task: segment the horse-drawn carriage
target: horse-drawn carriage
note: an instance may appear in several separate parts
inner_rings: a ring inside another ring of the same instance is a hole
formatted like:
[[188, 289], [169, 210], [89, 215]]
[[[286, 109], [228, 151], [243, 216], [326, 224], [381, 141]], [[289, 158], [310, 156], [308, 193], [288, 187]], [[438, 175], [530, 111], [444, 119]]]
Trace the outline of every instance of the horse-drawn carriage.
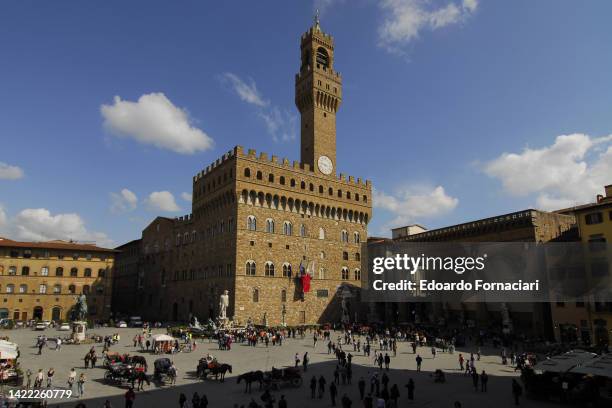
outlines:
[[175, 377], [176, 373], [173, 367], [173, 364], [171, 360], [167, 358], [160, 358], [154, 361], [154, 380], [165, 382], [166, 379], [171, 379]]
[[114, 364], [120, 363], [134, 366], [138, 368], [143, 368], [146, 373], [148, 367], [145, 356], [136, 355], [132, 356], [128, 354], [122, 354], [115, 352], [107, 352], [104, 357], [103, 367], [108, 368]]
[[108, 367], [106, 372], [104, 376], [105, 381], [120, 384], [124, 382], [133, 383], [139, 380], [146, 381], [149, 385], [149, 379], [145, 372], [144, 368], [134, 366], [130, 364], [122, 363], [111, 363]]
[[197, 370], [197, 377], [205, 379], [209, 376], [214, 377], [222, 382], [224, 381], [226, 372], [232, 373], [232, 366], [228, 364], [220, 363], [213, 357], [209, 355], [209, 356], [200, 359], [198, 363]]
[[281, 369], [276, 369], [272, 366], [272, 370], [264, 373], [263, 382], [264, 389], [273, 389], [280, 390], [281, 386], [290, 385], [294, 387], [301, 387], [303, 380], [299, 368], [292, 367]]

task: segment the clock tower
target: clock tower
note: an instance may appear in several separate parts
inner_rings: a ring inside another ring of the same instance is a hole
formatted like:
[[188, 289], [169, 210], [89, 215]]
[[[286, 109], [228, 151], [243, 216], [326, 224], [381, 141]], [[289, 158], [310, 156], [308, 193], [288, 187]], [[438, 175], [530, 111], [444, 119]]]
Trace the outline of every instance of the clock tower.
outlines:
[[334, 69], [334, 42], [332, 37], [321, 30], [317, 13], [313, 26], [301, 36], [301, 66], [295, 82], [295, 102], [301, 115], [301, 162], [309, 164], [315, 173], [327, 175], [335, 174], [336, 168], [336, 113], [340, 105], [342, 96], [341, 77]]

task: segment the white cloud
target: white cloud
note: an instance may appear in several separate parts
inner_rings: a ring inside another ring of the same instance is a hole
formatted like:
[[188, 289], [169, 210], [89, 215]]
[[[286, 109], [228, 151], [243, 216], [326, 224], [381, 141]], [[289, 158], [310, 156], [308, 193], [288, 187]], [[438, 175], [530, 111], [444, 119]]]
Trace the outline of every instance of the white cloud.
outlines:
[[14, 180], [22, 178], [24, 174], [23, 170], [19, 167], [0, 162], [0, 179], [10, 180]]
[[185, 192], [181, 193], [181, 198], [185, 201], [191, 203], [192, 201], [192, 194], [190, 193]]
[[258, 91], [255, 82], [251, 79], [249, 85], [235, 74], [226, 72], [222, 76], [223, 82], [229, 82], [235, 92], [241, 100], [255, 106], [257, 110], [258, 117], [262, 119], [266, 127], [267, 132], [275, 142], [282, 141], [290, 141], [296, 139], [297, 115], [288, 110], [271, 105]]
[[110, 193], [111, 201], [111, 205], [110, 210], [114, 213], [120, 213], [134, 210], [137, 206], [138, 200], [137, 196], [133, 192], [126, 188], [123, 188], [119, 193], [113, 192]]
[[173, 194], [168, 191], [160, 191], [151, 193], [147, 199], [145, 200], [148, 206], [151, 210], [155, 210], [169, 212], [176, 212], [182, 210], [177, 204], [173, 195]]
[[458, 205], [459, 200], [447, 194], [442, 186], [438, 186], [434, 188], [426, 187], [406, 187], [398, 189], [393, 195], [378, 190], [374, 190], [373, 197], [373, 203], [374, 207], [390, 211], [396, 217], [382, 227], [385, 229], [396, 227], [410, 223], [420, 218], [428, 218], [442, 215], [451, 211]]
[[104, 120], [104, 126], [112, 132], [118, 135], [132, 138], [143, 144], [151, 144], [162, 149], [166, 149], [183, 154], [190, 154], [211, 149], [214, 144], [213, 139], [201, 130], [192, 125], [187, 111], [176, 106], [162, 93], [151, 93], [140, 96], [137, 102], [122, 100], [119, 96], [115, 96], [112, 105], [103, 104], [100, 109]]
[[521, 153], [505, 153], [485, 165], [484, 170], [486, 174], [501, 181], [504, 191], [513, 196], [524, 196], [535, 195], [538, 208], [550, 210], [590, 202], [595, 199], [596, 194], [601, 193], [604, 185], [610, 184], [612, 180], [612, 135], [598, 138], [593, 138], [585, 134], [574, 134], [558, 136], [552, 145], [538, 149], [525, 148]]
[[44, 208], [36, 209], [25, 209], [19, 212], [13, 219], [9, 219], [4, 211], [0, 208], [0, 230], [8, 238], [27, 241], [68, 240], [91, 242], [95, 242], [97, 245], [110, 247], [113, 246], [113, 241], [105, 234], [101, 232], [92, 232], [87, 230], [84, 220], [77, 213], [69, 213], [52, 215], [50, 211]]
[[380, 45], [392, 52], [401, 52], [402, 47], [418, 37], [423, 30], [431, 31], [451, 25], [463, 22], [475, 12], [478, 6], [478, 0], [449, 1], [443, 5], [425, 0], [384, 0], [379, 4], [387, 16], [379, 30]]
[[263, 99], [262, 95], [259, 92], [253, 79], [250, 79], [249, 84], [248, 84], [236, 75], [232, 73], [227, 72], [222, 75], [222, 78], [230, 83], [235, 93], [239, 96], [242, 101], [255, 105], [259, 107], [263, 107], [268, 106], [269, 102]]
[[276, 107], [274, 107], [266, 111], [259, 112], [259, 116], [264, 120], [268, 132], [274, 141], [288, 141], [296, 139], [297, 116], [286, 110], [282, 110]]

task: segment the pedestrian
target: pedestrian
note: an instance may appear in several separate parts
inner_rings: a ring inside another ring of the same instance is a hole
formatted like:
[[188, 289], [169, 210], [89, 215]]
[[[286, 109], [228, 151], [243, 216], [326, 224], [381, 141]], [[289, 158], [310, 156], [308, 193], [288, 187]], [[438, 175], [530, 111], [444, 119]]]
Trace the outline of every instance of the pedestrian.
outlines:
[[519, 405], [519, 398], [522, 394], [522, 388], [518, 382], [514, 378], [512, 381], [512, 393], [514, 397], [515, 405]]
[[72, 390], [74, 383], [76, 380], [76, 373], [75, 368], [72, 368], [69, 374], [69, 377], [67, 382], [68, 386], [69, 389]]
[[[200, 408], [207, 408], [208, 406], [208, 400], [206, 395], [204, 394], [203, 394], [200, 399]], [[286, 405], [285, 406], [286, 408]]]
[[399, 390], [397, 384], [393, 384], [390, 391], [390, 397], [394, 402], [395, 406], [397, 406], [397, 403], [400, 396]]
[[415, 358], [417, 365], [417, 370], [418, 372], [421, 371], [422, 357], [419, 355], [417, 355], [416, 360]]
[[389, 355], [387, 354], [389, 353], [385, 353], [384, 360], [385, 367], [388, 372], [389, 370], [390, 362], [391, 360]]
[[179, 407], [181, 408], [185, 408], [185, 406], [187, 399], [185, 395], [186, 394], [180, 393], [179, 400]]
[[278, 408], [286, 408], [288, 407], [286, 399], [285, 400], [285, 395], [281, 395], [280, 400], [278, 402]]
[[52, 387], [52, 383], [54, 374], [55, 373], [53, 368], [50, 368], [47, 373], [47, 388], [51, 388]]
[[462, 354], [460, 352], [458, 359], [460, 367], [460, 370], [463, 371], [464, 369], [464, 358]]
[[309, 361], [308, 352], [305, 352], [303, 356], [303, 361], [302, 361], [304, 372], [308, 371], [307, 370], [307, 368]]
[[431, 349], [432, 358], [435, 359], [436, 355], [436, 350], [435, 346], [432, 346]]
[[35, 382], [34, 387], [37, 388], [41, 388], [44, 378], [43, 370], [41, 369], [39, 369]]
[[56, 341], [56, 346], [55, 350], [58, 351], [62, 350], [61, 349], [62, 341], [59, 337]]
[[32, 388], [31, 387], [31, 382], [32, 374], [33, 374], [31, 370], [29, 369], [27, 369], [26, 372], [26, 389]]
[[171, 367], [169, 368], [169, 372], [171, 379], [171, 384], [174, 385], [176, 384], [176, 380], [178, 372], [178, 371], [174, 363], [175, 362], [171, 362]]
[[315, 376], [313, 376], [310, 382], [311, 395], [312, 396], [310, 397], [314, 399], [316, 394], [317, 380]]
[[96, 351], [93, 351], [91, 357], [91, 368], [95, 368], [95, 367], [97, 360], [97, 356], [95, 352]]
[[334, 378], [334, 381], [332, 381], [336, 384], [339, 384], [339, 379], [340, 375], [339, 372], [339, 368], [337, 364], [333, 374]]
[[478, 391], [479, 377], [477, 372], [475, 371], [477, 370], [473, 370], [471, 375], [472, 377], [473, 384], [475, 392], [476, 391]]
[[192, 408], [195, 407], [199, 407], [200, 405], [200, 398], [198, 393], [196, 392], [194, 392], [194, 394], [192, 398]]
[[319, 398], [322, 399], [324, 394], [326, 382], [325, 378], [321, 375], [318, 381], [319, 386], [318, 391], [319, 389]]
[[365, 388], [366, 384], [364, 378], [362, 377], [361, 376], [358, 382], [358, 387], [360, 396], [360, 400], [364, 400]]
[[82, 397], [84, 394], [84, 385], [86, 380], [85, 375], [84, 373], [81, 373], [78, 380], [77, 384], [78, 394], [79, 392], [79, 397]]
[[136, 395], [133, 388], [131, 387], [130, 387], [124, 396], [125, 400], [125, 408], [132, 408], [136, 397]]
[[415, 387], [414, 381], [411, 379], [409, 379], [408, 383], [405, 387], [407, 388], [408, 395], [408, 399], [411, 401], [415, 400], [414, 399], [414, 395]]
[[488, 375], [486, 373], [484, 369], [481, 374], [480, 380], [481, 384], [481, 392], [487, 392]]
[[336, 406], [336, 401], [337, 389], [335, 381], [330, 384], [329, 390], [330, 392], [331, 404], [332, 406]]

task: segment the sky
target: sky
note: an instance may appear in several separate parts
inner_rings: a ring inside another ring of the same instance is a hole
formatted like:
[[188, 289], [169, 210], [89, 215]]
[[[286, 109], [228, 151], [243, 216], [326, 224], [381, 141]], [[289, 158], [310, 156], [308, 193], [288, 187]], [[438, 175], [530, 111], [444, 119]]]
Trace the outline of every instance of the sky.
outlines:
[[593, 201], [612, 180], [612, 55], [610, 51], [612, 2], [555, 0], [528, 1], [454, 0], [342, 0], [242, 2], [226, 1], [50, 1], [23, 1], [0, 2], [0, 236], [25, 240], [70, 239], [114, 246], [140, 237], [142, 229], [158, 215], [173, 217], [190, 213], [192, 176], [237, 144], [297, 161], [299, 157], [299, 116], [294, 104], [294, 76], [299, 68], [299, 37], [311, 26], [315, 9], [319, 9], [322, 30], [335, 36], [335, 69], [343, 75], [343, 101], [337, 116], [337, 172], [371, 180], [375, 189], [369, 235], [389, 235], [392, 227], [415, 223], [435, 228], [530, 208], [550, 210]]

